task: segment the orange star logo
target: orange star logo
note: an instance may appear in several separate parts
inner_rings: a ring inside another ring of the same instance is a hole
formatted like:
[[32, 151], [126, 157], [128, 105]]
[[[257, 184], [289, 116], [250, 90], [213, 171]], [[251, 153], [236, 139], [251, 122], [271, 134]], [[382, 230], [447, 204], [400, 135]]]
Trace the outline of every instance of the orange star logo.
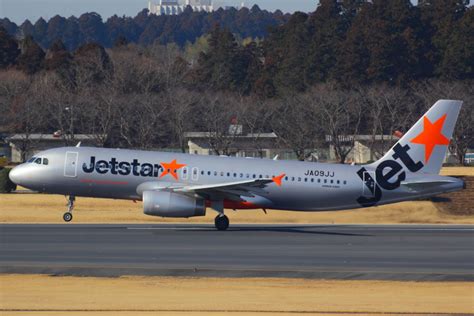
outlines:
[[428, 162], [436, 145], [441, 145], [445, 146], [449, 145], [449, 139], [442, 134], [442, 129], [447, 116], [447, 113], [439, 119], [433, 124], [425, 115], [423, 123], [424, 125], [424, 130], [417, 136], [410, 141], [415, 144], [420, 144], [425, 146], [425, 162]]
[[277, 186], [281, 186], [282, 184], [282, 180], [286, 175], [287, 174], [282, 174], [278, 176], [272, 178], [273, 181]]
[[161, 178], [169, 174], [175, 178], [177, 181], [178, 179], [177, 170], [186, 166], [185, 164], [178, 164], [176, 159], [169, 163], [164, 163], [162, 162], [161, 164], [164, 169], [164, 170], [160, 177]]

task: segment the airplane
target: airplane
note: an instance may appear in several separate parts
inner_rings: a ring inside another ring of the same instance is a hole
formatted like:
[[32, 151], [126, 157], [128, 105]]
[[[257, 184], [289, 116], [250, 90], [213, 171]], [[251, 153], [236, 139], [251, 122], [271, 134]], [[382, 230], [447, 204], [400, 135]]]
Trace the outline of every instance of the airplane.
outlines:
[[143, 200], [143, 214], [160, 217], [187, 218], [205, 215], [208, 207], [217, 212], [214, 224], [217, 230], [228, 230], [230, 220], [224, 213], [224, 209], [264, 209], [303, 211], [309, 212], [354, 209], [431, 197], [437, 194], [462, 190], [465, 185], [461, 179], [438, 175], [440, 171], [463, 101], [447, 100], [438, 100], [415, 124], [379, 161], [365, 165], [346, 165], [308, 162], [195, 155], [132, 150], [83, 147], [66, 147], [42, 151], [10, 172], [10, 178], [14, 183], [39, 192], [69, 196], [67, 212], [63, 216], [63, 220], [70, 223], [76, 197], [88, 197], [133, 200]]

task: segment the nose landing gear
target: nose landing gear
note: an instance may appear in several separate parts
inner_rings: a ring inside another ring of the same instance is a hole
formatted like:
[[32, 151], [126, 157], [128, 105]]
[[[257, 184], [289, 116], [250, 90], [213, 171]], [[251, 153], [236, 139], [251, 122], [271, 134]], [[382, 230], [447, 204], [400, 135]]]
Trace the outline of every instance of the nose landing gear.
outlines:
[[67, 212], [63, 214], [63, 219], [65, 222], [69, 222], [72, 221], [73, 218], [72, 211], [74, 208], [75, 197], [73, 196], [69, 196], [68, 205], [67, 203], [68, 209], [68, 211]]

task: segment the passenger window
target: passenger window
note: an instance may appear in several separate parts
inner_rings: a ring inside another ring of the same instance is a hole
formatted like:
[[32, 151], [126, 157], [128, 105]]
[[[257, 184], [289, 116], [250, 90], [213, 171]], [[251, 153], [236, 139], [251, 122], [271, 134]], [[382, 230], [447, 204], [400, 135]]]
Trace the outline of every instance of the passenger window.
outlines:
[[321, 181], [322, 180], [318, 178], [317, 182], [320, 183]]
[[42, 162], [42, 159], [40, 158], [36, 158], [34, 162], [34, 163], [39, 164], [43, 163]]
[[334, 180], [330, 180], [330, 183], [333, 184], [334, 182]]
[[298, 177], [298, 182], [301, 182], [302, 178], [300, 177]]
[[233, 177], [236, 178], [237, 176], [236, 172], [235, 174], [234, 172]]
[[221, 172], [221, 176], [223, 177], [224, 176], [224, 172]]
[[287, 175], [285, 178], [285, 181], [288, 181], [289, 179], [289, 177]]
[[217, 176], [218, 174], [218, 172], [216, 170], [214, 173], [214, 176]]
[[304, 178], [304, 182], [307, 182], [308, 179], [306, 178]]
[[327, 183], [327, 179], [324, 179], [324, 183]]
[[210, 176], [211, 175], [211, 171], [208, 171], [208, 175]]
[[344, 181], [343, 184], [346, 185], [347, 183], [347, 181]]
[[49, 164], [49, 160], [47, 158], [43, 158], [43, 165], [48, 165]]
[[314, 182], [314, 178], [311, 178], [311, 182]]
[[337, 180], [337, 184], [340, 184], [340, 180]]
[[230, 173], [228, 171], [227, 176], [228, 177], [230, 177]]
[[243, 178], [244, 174], [242, 173], [240, 173], [240, 178]]

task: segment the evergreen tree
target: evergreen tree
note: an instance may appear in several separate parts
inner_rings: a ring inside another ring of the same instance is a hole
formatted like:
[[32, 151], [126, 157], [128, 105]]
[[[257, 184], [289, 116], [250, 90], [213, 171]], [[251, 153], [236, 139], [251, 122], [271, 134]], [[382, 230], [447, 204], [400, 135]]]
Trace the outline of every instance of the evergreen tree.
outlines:
[[457, 23], [454, 28], [444, 55], [443, 60], [440, 66], [440, 73], [445, 77], [452, 79], [474, 79], [474, 11], [471, 7], [461, 20]]
[[35, 42], [32, 36], [27, 36], [22, 42], [22, 54], [18, 57], [17, 66], [18, 68], [28, 74], [33, 74], [41, 70], [45, 54], [41, 47]]
[[47, 33], [48, 24], [43, 18], [39, 18], [34, 25], [33, 35], [35, 39], [42, 47], [46, 47], [48, 46]]
[[21, 24], [20, 28], [22, 32], [21, 36], [22, 35], [24, 37], [29, 36], [33, 36], [34, 34], [34, 27], [31, 22], [27, 19]]
[[16, 61], [20, 53], [17, 42], [9, 35], [6, 29], [0, 26], [0, 69], [4, 69], [14, 64]]
[[316, 11], [311, 17], [309, 21], [309, 31], [311, 35], [311, 39], [309, 46], [308, 58], [306, 62], [306, 75], [307, 79], [310, 84], [328, 80], [331, 72], [333, 72], [337, 61], [337, 50], [345, 36], [346, 30], [346, 26], [340, 2], [336, 0], [321, 0], [319, 6]]
[[304, 91], [308, 86], [305, 75], [305, 65], [308, 54], [308, 44], [310, 37], [307, 25], [308, 15], [297, 11], [290, 19], [288, 23], [283, 26], [273, 30], [269, 38], [264, 44], [265, 64], [266, 78], [272, 78], [273, 85], [281, 92], [290, 91]]
[[51, 46], [46, 55], [45, 62], [44, 60], [45, 69], [49, 70], [53, 70], [62, 71], [67, 70], [70, 66], [71, 61], [72, 57], [66, 48], [63, 42], [58, 38]]
[[49, 21], [47, 31], [46, 47], [48, 47], [54, 42], [58, 39], [62, 39], [63, 37], [64, 32], [66, 28], [66, 20], [65, 18], [58, 15], [56, 15]]
[[425, 28], [432, 44], [432, 48], [429, 53], [430, 62], [433, 66], [435, 74], [440, 75], [442, 72], [442, 64], [445, 52], [448, 47], [451, 35], [457, 25], [457, 21], [461, 19], [467, 10], [468, 0], [425, 0], [420, 2], [419, 6], [421, 11], [421, 17]]
[[244, 75], [241, 74], [246, 70], [239, 68], [237, 61], [237, 44], [233, 35], [228, 30], [219, 28], [221, 26], [216, 26], [211, 32], [209, 40], [209, 49], [207, 53], [201, 53], [199, 60], [199, 66], [197, 70], [197, 76], [202, 83], [210, 86], [218, 90], [235, 88], [239, 86]]

